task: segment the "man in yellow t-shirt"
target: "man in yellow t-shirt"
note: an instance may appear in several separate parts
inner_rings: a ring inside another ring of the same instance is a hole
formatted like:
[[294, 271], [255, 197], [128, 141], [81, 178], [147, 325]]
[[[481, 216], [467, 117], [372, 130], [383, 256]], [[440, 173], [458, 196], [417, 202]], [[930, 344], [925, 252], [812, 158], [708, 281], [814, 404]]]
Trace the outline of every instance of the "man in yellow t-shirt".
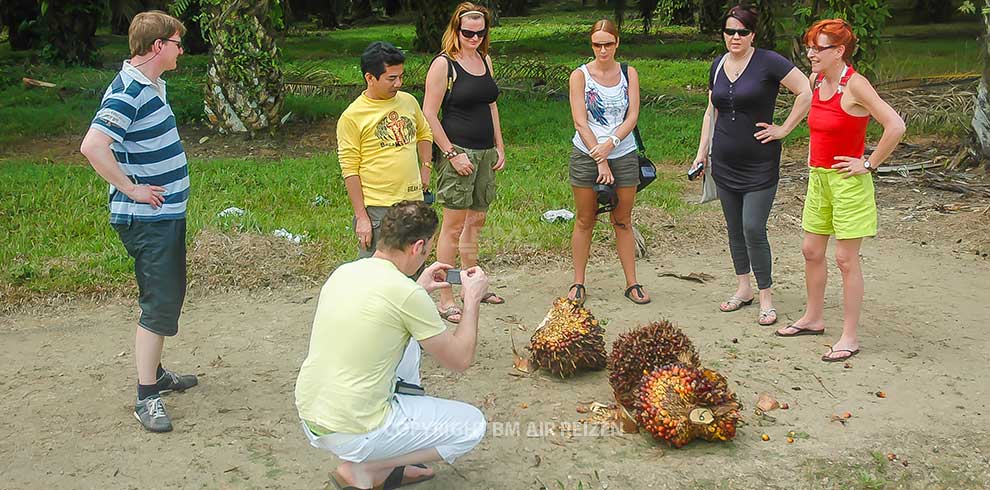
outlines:
[[388, 489], [433, 477], [433, 471], [421, 464], [441, 460], [451, 463], [474, 448], [486, 434], [486, 417], [476, 408], [465, 403], [398, 391], [397, 380], [419, 384], [420, 346], [435, 358], [442, 367], [459, 372], [468, 369], [475, 356], [480, 303], [489, 288], [486, 274], [477, 266], [459, 273], [464, 293], [464, 317], [454, 332], [446, 328], [428, 293], [451, 285], [444, 280], [450, 265], [434, 263], [415, 281], [408, 277], [420, 269], [431, 252], [438, 221], [436, 213], [423, 201], [403, 201], [387, 209], [381, 223], [379, 247], [373, 256], [339, 266], [323, 286], [317, 307], [308, 354], [300, 370], [295, 390], [296, 405], [306, 436], [314, 447], [329, 450], [345, 462], [331, 474], [337, 488], [371, 488], [379, 484]]
[[432, 158], [432, 132], [417, 101], [412, 95], [400, 91], [404, 69], [404, 54], [387, 42], [378, 41], [370, 44], [361, 57], [361, 66], [368, 88], [341, 114], [337, 126], [338, 158], [347, 192], [354, 211], [353, 225], [358, 239], [359, 258], [370, 257], [375, 251], [380, 222], [387, 208], [401, 200], [422, 200], [430, 180], [430, 162]]

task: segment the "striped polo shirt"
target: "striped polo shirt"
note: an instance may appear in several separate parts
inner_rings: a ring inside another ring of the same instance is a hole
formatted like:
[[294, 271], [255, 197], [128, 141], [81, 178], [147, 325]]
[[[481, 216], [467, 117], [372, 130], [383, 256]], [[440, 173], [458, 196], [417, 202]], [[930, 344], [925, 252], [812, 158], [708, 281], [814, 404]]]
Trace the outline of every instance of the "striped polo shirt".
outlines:
[[175, 116], [166, 100], [165, 81], [160, 78], [154, 83], [128, 61], [124, 61], [122, 68], [104, 94], [101, 106], [90, 126], [112, 137], [111, 149], [121, 170], [133, 183], [161, 186], [165, 188], [165, 203], [157, 209], [148, 204], [135, 202], [111, 185], [109, 191], [110, 222], [114, 224], [130, 224], [131, 220], [154, 221], [184, 218], [189, 192], [189, 179], [187, 161], [176, 126]]

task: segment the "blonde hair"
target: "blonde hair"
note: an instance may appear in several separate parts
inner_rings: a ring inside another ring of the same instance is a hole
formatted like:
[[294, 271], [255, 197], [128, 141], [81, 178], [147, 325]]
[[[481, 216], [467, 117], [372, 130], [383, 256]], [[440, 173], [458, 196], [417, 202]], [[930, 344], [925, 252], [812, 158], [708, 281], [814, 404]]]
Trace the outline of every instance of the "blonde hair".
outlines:
[[180, 37], [186, 34], [186, 29], [181, 21], [159, 10], [142, 12], [134, 16], [129, 27], [128, 38], [131, 56], [139, 56], [148, 53], [152, 48], [156, 40], [169, 38], [177, 32]]
[[[468, 2], [463, 2], [456, 7], [441, 40], [441, 53], [453, 59], [460, 51], [459, 32], [461, 28], [461, 22], [462, 18], [474, 19], [483, 18], [485, 22], [485, 30], [489, 29], [490, 25], [491, 17], [488, 9], [483, 6]], [[488, 55], [490, 43], [490, 31], [483, 39], [478, 49], [479, 53], [484, 57]]]

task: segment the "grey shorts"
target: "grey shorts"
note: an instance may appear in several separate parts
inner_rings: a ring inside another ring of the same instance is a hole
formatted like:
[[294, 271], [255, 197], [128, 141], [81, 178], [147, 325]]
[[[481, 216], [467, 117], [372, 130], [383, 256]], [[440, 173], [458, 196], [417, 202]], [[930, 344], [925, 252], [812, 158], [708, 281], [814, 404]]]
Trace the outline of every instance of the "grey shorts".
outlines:
[[[373, 256], [376, 250], [380, 230], [381, 222], [385, 214], [389, 207], [385, 206], [367, 206], [366, 208], [372, 227], [372, 239], [368, 249], [363, 249], [358, 243], [358, 258], [365, 258]], [[352, 229], [356, 229], [356, 215], [352, 220]]]
[[186, 219], [146, 222], [134, 220], [128, 225], [112, 224], [129, 255], [134, 259], [136, 280], [139, 288], [139, 305], [141, 309], [140, 326], [153, 333], [163, 336], [175, 336], [178, 331], [178, 322], [186, 290]]
[[[594, 186], [598, 177], [597, 165], [594, 159], [576, 147], [572, 147], [572, 151], [569, 160], [569, 170], [570, 182], [573, 187], [590, 188]], [[639, 160], [636, 150], [617, 158], [608, 160], [614, 179], [614, 187], [636, 187], [639, 183]]]

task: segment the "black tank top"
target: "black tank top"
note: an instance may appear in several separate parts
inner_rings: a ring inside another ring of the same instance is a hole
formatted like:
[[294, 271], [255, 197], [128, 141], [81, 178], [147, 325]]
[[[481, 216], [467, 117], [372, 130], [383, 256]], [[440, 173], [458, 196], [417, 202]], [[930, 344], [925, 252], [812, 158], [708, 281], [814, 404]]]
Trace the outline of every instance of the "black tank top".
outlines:
[[459, 62], [451, 61], [457, 76], [447, 97], [446, 104], [443, 108], [441, 124], [448, 138], [453, 144], [470, 149], [489, 149], [495, 147], [493, 119], [489, 105], [497, 100], [499, 91], [486, 62], [484, 75], [479, 76], [473, 75], [460, 66]]

